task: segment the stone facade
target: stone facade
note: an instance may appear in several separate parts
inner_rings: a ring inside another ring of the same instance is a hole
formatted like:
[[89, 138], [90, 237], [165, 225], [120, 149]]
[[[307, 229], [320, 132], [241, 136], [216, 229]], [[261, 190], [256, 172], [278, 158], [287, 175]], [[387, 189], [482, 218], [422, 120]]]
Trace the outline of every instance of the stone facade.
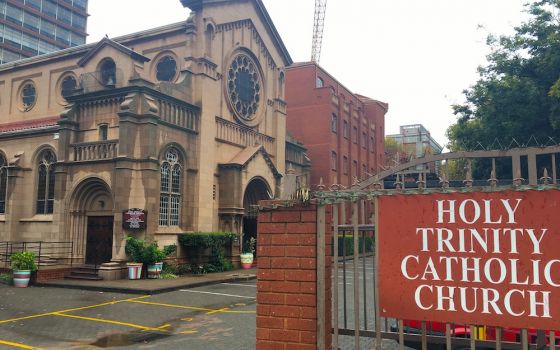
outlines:
[[[256, 201], [282, 195], [286, 158], [286, 105], [284, 101], [284, 68], [292, 62], [261, 0], [198, 1], [181, 0], [192, 12], [187, 21], [69, 49], [0, 66], [0, 154], [5, 161], [1, 166], [0, 186], [6, 189], [4, 214], [0, 214], [0, 241], [74, 241], [74, 255], [82, 260], [98, 263], [125, 259], [124, 240], [128, 234], [165, 244], [176, 243], [178, 234], [197, 231], [244, 231], [256, 229], [256, 216], [247, 214]], [[131, 230], [123, 227], [123, 210], [139, 207], [147, 212], [145, 229]]]

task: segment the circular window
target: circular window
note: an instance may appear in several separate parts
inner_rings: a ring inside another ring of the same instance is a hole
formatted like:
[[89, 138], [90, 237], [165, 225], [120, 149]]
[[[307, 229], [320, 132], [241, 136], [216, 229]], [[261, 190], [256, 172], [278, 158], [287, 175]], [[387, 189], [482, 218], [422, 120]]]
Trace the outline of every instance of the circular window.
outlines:
[[36, 91], [35, 86], [31, 83], [26, 83], [23, 87], [21, 91], [21, 99], [24, 110], [28, 110], [32, 108], [34, 105], [36, 101]]
[[77, 82], [75, 78], [72, 76], [66, 76], [62, 81], [60, 87], [61, 89], [61, 93], [62, 97], [66, 99], [69, 95], [70, 96], [77, 86]]
[[176, 62], [174, 58], [170, 56], [165, 56], [159, 60], [156, 66], [156, 77], [158, 81], [166, 81], [168, 82], [173, 81], [177, 73], [177, 66]]
[[262, 80], [258, 66], [252, 58], [244, 53], [241, 53], [235, 56], [229, 67], [227, 75], [227, 93], [229, 101], [234, 112], [241, 120], [249, 122], [254, 119], [260, 104], [262, 97]]

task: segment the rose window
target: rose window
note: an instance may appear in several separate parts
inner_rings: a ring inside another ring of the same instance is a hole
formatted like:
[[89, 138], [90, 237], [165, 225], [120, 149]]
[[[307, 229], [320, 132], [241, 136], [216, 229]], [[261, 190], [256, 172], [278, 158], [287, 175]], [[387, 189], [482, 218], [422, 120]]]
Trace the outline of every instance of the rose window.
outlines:
[[235, 114], [240, 118], [246, 121], [253, 120], [258, 109], [262, 94], [262, 82], [258, 67], [252, 58], [245, 54], [238, 54], [232, 62], [229, 68], [227, 78], [227, 91], [230, 102]]

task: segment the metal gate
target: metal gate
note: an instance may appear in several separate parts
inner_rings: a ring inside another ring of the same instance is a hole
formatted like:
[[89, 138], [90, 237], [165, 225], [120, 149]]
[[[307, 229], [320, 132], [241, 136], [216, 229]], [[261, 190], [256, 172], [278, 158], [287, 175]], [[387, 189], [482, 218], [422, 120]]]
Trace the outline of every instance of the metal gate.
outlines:
[[[520, 329], [511, 334], [509, 329], [476, 325], [430, 322], [419, 322], [381, 317], [379, 308], [378, 265], [379, 247], [375, 233], [377, 225], [377, 201], [379, 197], [399, 193], [414, 194], [444, 191], [476, 192], [481, 191], [498, 191], [510, 188], [520, 191], [534, 189], [557, 189], [556, 162], [560, 146], [555, 146], [501, 150], [449, 153], [418, 159], [383, 172], [347, 188], [335, 184], [327, 188], [321, 185], [314, 196], [318, 209], [318, 263], [317, 270], [319, 298], [325, 297], [321, 283], [325, 283], [324, 269], [326, 256], [320, 257], [327, 249], [325, 222], [332, 222], [333, 237], [332, 315], [325, 315], [324, 303], [318, 302], [319, 321], [332, 316], [332, 329], [326, 329], [327, 323], [319, 324], [318, 331], [319, 348], [324, 348], [322, 341], [325, 332], [333, 332], [333, 349], [406, 349], [410, 346], [419, 349], [560, 349], [560, 342], [553, 331]], [[431, 181], [421, 174], [415, 184], [405, 183], [403, 172], [434, 162], [465, 159], [466, 173], [461, 182], [447, 180], [445, 165], [437, 164], [444, 169], [437, 181]], [[472, 159], [487, 158], [491, 166], [490, 179], [473, 179], [470, 163]], [[496, 172], [496, 158], [509, 158], [512, 171], [498, 179]], [[392, 182], [383, 181], [392, 175], [397, 175]], [[537, 171], [537, 164], [548, 164]], [[522, 173], [527, 174], [528, 180], [521, 178]]]

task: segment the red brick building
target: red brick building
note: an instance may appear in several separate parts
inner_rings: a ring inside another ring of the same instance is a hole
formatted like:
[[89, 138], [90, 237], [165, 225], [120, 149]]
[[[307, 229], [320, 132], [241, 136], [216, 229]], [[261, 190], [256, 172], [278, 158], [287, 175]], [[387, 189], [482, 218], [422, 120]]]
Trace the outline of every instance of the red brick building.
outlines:
[[354, 177], [362, 179], [378, 172], [384, 164], [384, 119], [388, 109], [388, 104], [353, 93], [322, 68], [313, 62], [294, 63], [286, 69], [287, 130], [297, 139], [303, 142], [308, 151], [312, 164], [310, 184], [313, 189], [322, 177], [326, 186], [336, 182], [345, 186], [351, 185]]

